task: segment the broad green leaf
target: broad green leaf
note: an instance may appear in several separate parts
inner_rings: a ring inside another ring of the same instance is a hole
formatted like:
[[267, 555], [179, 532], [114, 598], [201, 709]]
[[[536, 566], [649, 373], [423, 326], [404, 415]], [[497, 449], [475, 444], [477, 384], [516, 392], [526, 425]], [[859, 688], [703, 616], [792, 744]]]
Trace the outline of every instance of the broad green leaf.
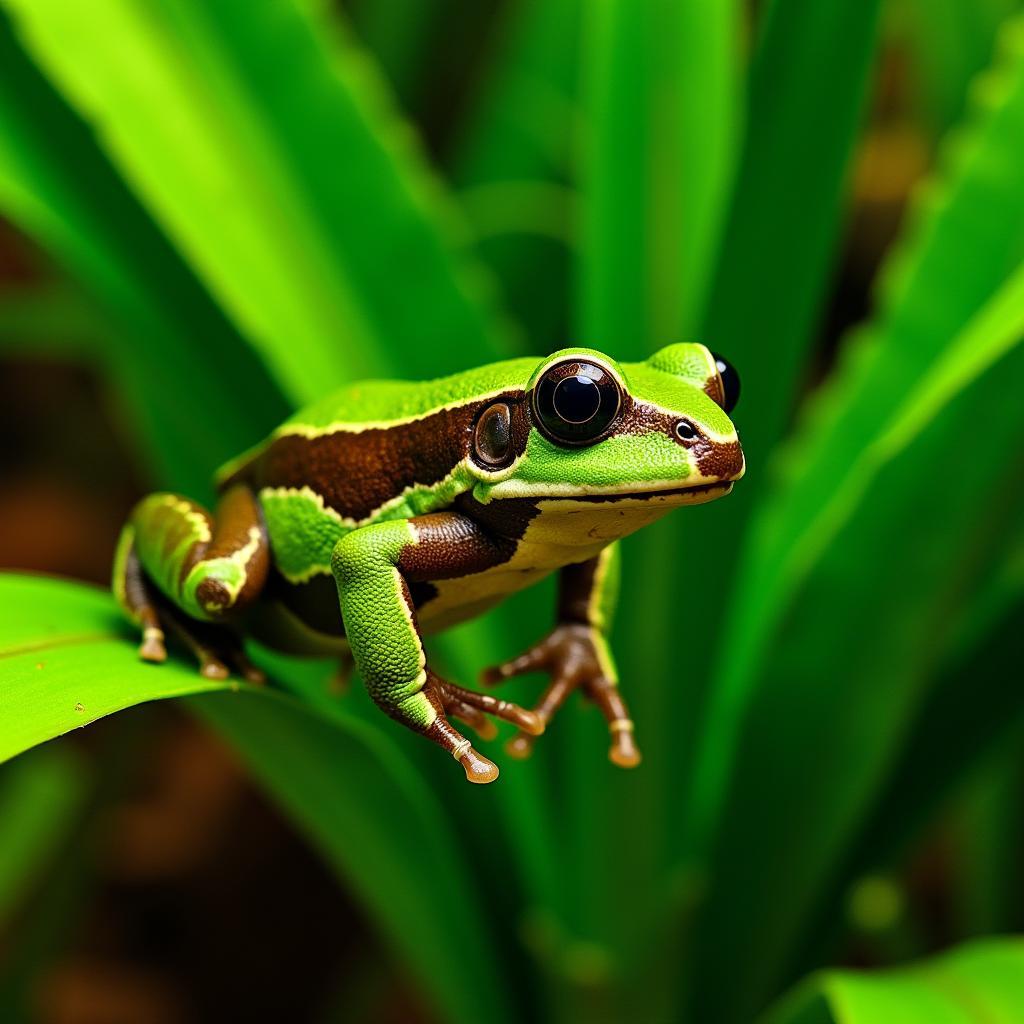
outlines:
[[0, 929], [27, 893], [36, 883], [62, 843], [67, 837], [87, 790], [82, 768], [72, 751], [61, 748], [49, 748], [21, 759], [0, 772]]
[[27, 49], [101, 135], [107, 153], [233, 319], [275, 370], [293, 401], [309, 400], [347, 379], [397, 365], [388, 349], [401, 338], [404, 372], [429, 376], [464, 366], [466, 350], [481, 356], [499, 351], [491, 317], [482, 307], [485, 285], [463, 252], [457, 215], [428, 171], [407, 127], [398, 120], [375, 69], [355, 49], [333, 14], [315, 0], [232, 0], [222, 3], [107, 0], [88, 6], [6, 0]]
[[[162, 475], [165, 483], [200, 496], [207, 491], [211, 468], [253, 443], [288, 412], [279, 388], [268, 378], [256, 355], [225, 318], [117, 176], [87, 126], [64, 103], [17, 44], [8, 18], [0, 13], [0, 210], [62, 261], [100, 301], [113, 329], [102, 336], [115, 364], [122, 391], [147, 446], [154, 475]], [[231, 416], [224, 414], [224, 380], [244, 399]]]
[[193, 695], [194, 706], [236, 745], [257, 775], [365, 902], [390, 943], [406, 959], [451, 1018], [464, 1021], [501, 1018], [507, 1004], [488, 949], [488, 923], [483, 920], [447, 814], [434, 792], [420, 779], [390, 738], [338, 709], [332, 713], [275, 690], [204, 680], [192, 667], [173, 662], [160, 666], [142, 664], [109, 596], [91, 588], [45, 578], [4, 575], [0, 579], [0, 761], [109, 713], [150, 700]]
[[1024, 1017], [1024, 940], [1017, 938], [995, 938], [973, 942], [919, 964], [883, 971], [828, 970], [810, 978], [762, 1020], [762, 1024], [896, 1024], [1014, 1024]]

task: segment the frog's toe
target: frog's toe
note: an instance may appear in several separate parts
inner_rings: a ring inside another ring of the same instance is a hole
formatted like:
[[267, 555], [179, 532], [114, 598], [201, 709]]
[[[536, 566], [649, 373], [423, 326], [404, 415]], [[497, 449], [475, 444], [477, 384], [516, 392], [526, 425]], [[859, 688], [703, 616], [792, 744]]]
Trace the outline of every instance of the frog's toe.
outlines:
[[544, 722], [538, 714], [517, 704], [499, 699], [488, 694], [484, 694], [462, 688], [449, 683], [442, 683], [441, 688], [442, 698], [446, 703], [454, 701], [509, 722], [524, 731], [534, 735], [540, 735], [544, 730]]
[[633, 723], [628, 720], [621, 720], [609, 724], [611, 743], [608, 754], [610, 761], [620, 767], [627, 768], [636, 767], [641, 763], [642, 757], [634, 739]]
[[534, 736], [524, 732], [519, 732], [506, 743], [505, 750], [508, 755], [519, 760], [524, 760], [530, 757], [533, 751], [535, 740]]
[[161, 663], [166, 660], [167, 655], [163, 630], [159, 626], [152, 625], [144, 627], [143, 637], [138, 650], [139, 657], [143, 660], [154, 663]]
[[498, 734], [497, 726], [482, 711], [459, 699], [448, 698], [444, 703], [446, 713], [460, 720], [472, 728], [483, 740], [493, 740]]
[[477, 752], [470, 746], [467, 751], [460, 756], [459, 760], [463, 767], [468, 781], [475, 784], [489, 784], [498, 778], [499, 770], [496, 764]]
[[201, 659], [199, 671], [201, 675], [205, 678], [213, 680], [223, 680], [229, 678], [230, 674], [229, 668], [220, 660], [214, 656], [209, 655]]
[[545, 644], [538, 644], [516, 657], [505, 662], [484, 669], [480, 677], [482, 682], [487, 685], [495, 685], [517, 676], [532, 672], [546, 670], [549, 666], [549, 650]]

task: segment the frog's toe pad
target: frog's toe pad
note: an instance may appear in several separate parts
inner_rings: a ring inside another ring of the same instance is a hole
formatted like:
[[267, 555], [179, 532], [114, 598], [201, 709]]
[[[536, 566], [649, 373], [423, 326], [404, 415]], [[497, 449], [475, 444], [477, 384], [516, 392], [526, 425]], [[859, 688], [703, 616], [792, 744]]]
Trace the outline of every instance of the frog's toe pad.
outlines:
[[459, 759], [465, 771], [467, 780], [475, 784], [485, 784], [490, 783], [497, 779], [499, 772], [498, 767], [488, 759], [480, 755], [470, 747]]
[[505, 749], [507, 754], [515, 759], [522, 760], [529, 758], [533, 751], [534, 743], [534, 736], [521, 732], [506, 742]]
[[620, 720], [610, 724], [612, 741], [608, 754], [610, 761], [620, 767], [631, 768], [638, 766], [641, 762], [642, 756], [635, 742], [633, 731], [633, 722], [626, 720]]
[[157, 627], [150, 626], [145, 628], [142, 641], [139, 647], [139, 657], [143, 660], [155, 663], [161, 663], [165, 661], [167, 656], [163, 631]]

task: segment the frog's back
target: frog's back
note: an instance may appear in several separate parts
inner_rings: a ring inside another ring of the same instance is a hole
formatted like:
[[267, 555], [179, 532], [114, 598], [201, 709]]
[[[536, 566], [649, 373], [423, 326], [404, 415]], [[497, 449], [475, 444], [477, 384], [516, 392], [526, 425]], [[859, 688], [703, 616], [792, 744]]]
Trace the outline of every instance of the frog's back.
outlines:
[[537, 360], [526, 358], [496, 363], [450, 377], [424, 382], [378, 380], [353, 383], [292, 416], [259, 448], [224, 468], [218, 476], [222, 487], [241, 480], [255, 489], [265, 518], [275, 567], [286, 582], [298, 586], [330, 573], [331, 553], [338, 540], [353, 529], [381, 520], [412, 517], [445, 508], [475, 482], [465, 465], [473, 424], [481, 408], [499, 395], [519, 396]]
[[527, 357], [499, 362], [446, 377], [425, 381], [371, 380], [352, 383], [301, 410], [288, 419], [275, 434], [300, 432], [308, 435], [329, 430], [400, 426], [408, 421], [422, 418], [441, 409], [467, 404], [512, 390], [522, 390], [537, 362], [535, 358]]

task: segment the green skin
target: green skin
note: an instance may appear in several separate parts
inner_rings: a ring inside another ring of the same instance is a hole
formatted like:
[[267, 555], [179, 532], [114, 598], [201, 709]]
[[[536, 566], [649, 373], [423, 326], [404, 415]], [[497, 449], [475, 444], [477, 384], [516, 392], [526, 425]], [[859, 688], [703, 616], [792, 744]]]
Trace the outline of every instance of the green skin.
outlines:
[[[377, 704], [390, 716], [448, 750], [473, 782], [491, 782], [498, 771], [450, 722], [457, 717], [488, 739], [497, 733], [490, 714], [519, 727], [506, 750], [523, 757], [573, 689], [582, 689], [608, 719], [611, 760], [628, 768], [641, 760], [607, 641], [618, 586], [618, 540], [678, 506], [702, 503], [728, 493], [745, 468], [736, 429], [724, 410], [727, 390], [711, 353], [702, 345], [677, 343], [641, 363], [621, 364], [591, 349], [565, 349], [543, 360], [518, 358], [426, 383], [375, 381], [354, 384], [297, 414], [260, 445], [219, 473], [220, 499], [214, 516], [180, 495], [152, 494], [138, 503], [121, 535], [112, 586], [123, 609], [143, 631], [142, 658], [162, 662], [168, 629], [194, 651], [206, 676], [226, 678], [232, 665], [254, 683], [262, 678], [241, 651], [241, 633], [288, 652], [312, 654], [336, 651], [344, 666], [354, 663]], [[549, 672], [552, 681], [533, 711], [437, 678], [428, 666], [421, 636], [481, 614], [506, 597], [553, 572], [559, 572], [558, 620], [552, 633], [519, 657], [484, 673], [489, 684], [535, 669]]]

